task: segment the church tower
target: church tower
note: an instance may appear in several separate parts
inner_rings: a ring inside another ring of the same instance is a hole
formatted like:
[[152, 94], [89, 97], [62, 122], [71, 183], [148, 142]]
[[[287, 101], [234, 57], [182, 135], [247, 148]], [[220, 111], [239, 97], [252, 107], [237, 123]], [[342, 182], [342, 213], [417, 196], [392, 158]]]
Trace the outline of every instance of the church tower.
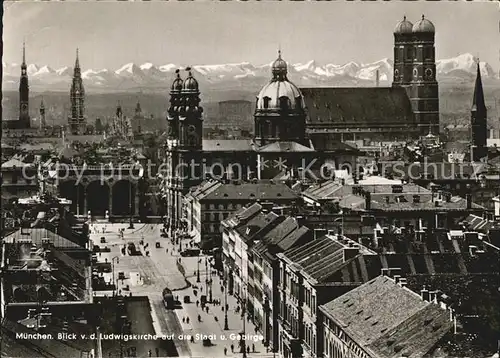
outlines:
[[86, 128], [85, 105], [85, 93], [82, 80], [79, 59], [78, 49], [77, 48], [76, 56], [76, 60], [74, 69], [74, 73], [72, 83], [70, 91], [70, 100], [71, 104], [70, 115], [68, 119], [69, 129], [71, 134], [76, 135], [85, 133]]
[[183, 197], [188, 193], [191, 188], [200, 184], [203, 179], [202, 162], [203, 158], [202, 147], [203, 122], [202, 117], [203, 109], [200, 105], [200, 94], [198, 82], [193, 76], [190, 68], [187, 67], [188, 77], [183, 81], [180, 76], [180, 70], [176, 71], [176, 77], [171, 87], [170, 98], [170, 105], [168, 111], [168, 136], [166, 146], [167, 188], [167, 214], [171, 228], [177, 228], [181, 227]]
[[475, 162], [486, 155], [487, 141], [487, 109], [485, 103], [484, 95], [481, 76], [479, 59], [477, 65], [477, 74], [476, 78], [471, 111], [471, 140], [473, 148], [473, 159]]
[[133, 129], [139, 134], [141, 133], [142, 125], [144, 121], [144, 117], [141, 106], [139, 100], [136, 105], [135, 112], [135, 114], [133, 118]]
[[413, 35], [412, 37], [413, 47], [412, 53], [413, 57], [413, 65], [409, 96], [411, 101], [416, 121], [420, 128], [421, 135], [433, 134], [435, 135], [439, 134], [439, 97], [438, 84], [436, 78], [435, 41], [435, 28], [433, 24], [422, 15], [422, 19], [413, 25], [412, 31]]
[[29, 89], [27, 69], [25, 51], [25, 45], [23, 42], [23, 57], [21, 67], [21, 73], [19, 89], [19, 128], [26, 129], [31, 127], [31, 123], [29, 113]]
[[45, 130], [46, 126], [45, 108], [44, 103], [42, 98], [39, 110], [40, 118], [40, 124], [39, 128], [40, 132], [43, 132]]
[[403, 20], [397, 24], [394, 33], [394, 60], [393, 87], [403, 87], [407, 89], [409, 88], [412, 79], [413, 59], [413, 31], [412, 33], [413, 24], [406, 19], [405, 15]]

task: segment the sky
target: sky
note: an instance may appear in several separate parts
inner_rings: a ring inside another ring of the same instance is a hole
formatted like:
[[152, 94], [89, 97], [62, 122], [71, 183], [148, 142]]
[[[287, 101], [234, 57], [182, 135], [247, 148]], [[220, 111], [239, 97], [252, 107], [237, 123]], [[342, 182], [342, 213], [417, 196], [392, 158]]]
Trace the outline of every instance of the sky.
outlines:
[[284, 59], [292, 63], [303, 63], [314, 59], [320, 64], [332, 63], [343, 64], [351, 61], [366, 63], [393, 57], [393, 28], [405, 16], [414, 23], [424, 14], [436, 26], [436, 55], [438, 59], [453, 57], [468, 52], [489, 63], [495, 70], [500, 68], [500, 7], [494, 2], [320, 2], [211, 2], [106, 2], [4, 2], [3, 36], [4, 46], [3, 62], [21, 63], [22, 41], [26, 41], [27, 62], [59, 68], [74, 65], [76, 48], [79, 48], [82, 69], [118, 68], [129, 62], [140, 64], [148, 62], [158, 65], [172, 63], [180, 65], [212, 64], [250, 62], [255, 65], [269, 63], [275, 59], [277, 51], [281, 46]]

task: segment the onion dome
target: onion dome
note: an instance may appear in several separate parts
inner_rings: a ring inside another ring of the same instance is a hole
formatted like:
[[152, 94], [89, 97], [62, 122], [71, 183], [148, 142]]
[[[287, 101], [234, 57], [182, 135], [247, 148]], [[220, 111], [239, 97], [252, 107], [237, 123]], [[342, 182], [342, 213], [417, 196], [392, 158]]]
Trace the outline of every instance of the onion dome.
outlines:
[[407, 34], [412, 33], [413, 25], [413, 24], [406, 19], [406, 16], [404, 16], [403, 20], [399, 22], [396, 26], [394, 30], [394, 34]]
[[302, 110], [305, 106], [303, 100], [303, 96], [298, 87], [288, 80], [286, 76], [287, 72], [287, 64], [281, 57], [281, 52], [279, 52], [278, 58], [272, 65], [272, 71], [273, 77], [269, 83], [263, 87], [257, 97], [256, 109], [265, 111], [272, 110], [281, 110], [285, 109], [290, 110], [298, 109]]
[[412, 32], [415, 33], [435, 33], [435, 28], [432, 22], [426, 19], [424, 15], [422, 15], [422, 18], [418, 22], [413, 25]]
[[198, 92], [199, 90], [199, 86], [197, 81], [192, 75], [191, 69], [192, 68], [188, 67], [185, 69], [190, 72], [188, 76], [184, 82], [182, 90], [185, 92]]
[[171, 89], [173, 91], [178, 91], [182, 90], [183, 85], [183, 81], [180, 76], [180, 71], [178, 68], [175, 72], [177, 75], [175, 79], [172, 84]]

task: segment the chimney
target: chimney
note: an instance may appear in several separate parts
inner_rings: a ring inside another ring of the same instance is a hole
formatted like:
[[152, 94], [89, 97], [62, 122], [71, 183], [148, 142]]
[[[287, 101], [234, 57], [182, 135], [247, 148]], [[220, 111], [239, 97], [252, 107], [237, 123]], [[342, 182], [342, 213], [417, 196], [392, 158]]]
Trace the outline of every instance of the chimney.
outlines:
[[379, 87], [379, 71], [377, 68], [376, 73], [376, 87]]
[[466, 194], [465, 199], [466, 197], [466, 209], [468, 209], [468, 210], [472, 208], [472, 199], [471, 194]]
[[367, 191], [364, 193], [365, 197], [365, 209], [366, 211], [370, 211], [371, 209], [371, 193]]
[[407, 286], [407, 279], [405, 278], [400, 278], [399, 283], [399, 285], [403, 288]]
[[314, 239], [318, 239], [326, 235], [327, 234], [327, 230], [323, 229], [314, 229]]
[[345, 262], [355, 257], [359, 254], [359, 247], [345, 247], [343, 251], [343, 261]]
[[436, 302], [437, 298], [438, 291], [429, 291], [429, 302]]
[[430, 295], [428, 290], [424, 287], [421, 291], [421, 296], [422, 300], [429, 302], [430, 300]]
[[399, 284], [401, 277], [401, 275], [394, 275], [393, 278], [396, 284]]
[[389, 276], [389, 269], [387, 268], [382, 268], [381, 271], [381, 275], [384, 276]]

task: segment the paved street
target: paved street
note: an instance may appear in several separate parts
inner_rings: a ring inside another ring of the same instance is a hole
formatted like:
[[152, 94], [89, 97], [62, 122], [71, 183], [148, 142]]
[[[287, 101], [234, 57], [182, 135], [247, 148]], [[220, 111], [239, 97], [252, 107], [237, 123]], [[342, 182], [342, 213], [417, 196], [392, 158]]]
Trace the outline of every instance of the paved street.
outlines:
[[[228, 317], [229, 331], [224, 331], [224, 295], [220, 288], [222, 283], [217, 276], [213, 276], [213, 298], [222, 301], [220, 306], [209, 304], [209, 314], [195, 304], [200, 295], [205, 294], [205, 257], [201, 256], [200, 272], [201, 284], [196, 284], [197, 257], [180, 257], [177, 245], [172, 245], [170, 239], [160, 237], [162, 225], [142, 224], [134, 224], [135, 229], [128, 229], [128, 224], [93, 224], [93, 229], [98, 231], [90, 235], [95, 244], [111, 248], [111, 252], [98, 255], [98, 260], [103, 263], [106, 259], [114, 264], [115, 280], [118, 280], [118, 272], [124, 272], [126, 279], [119, 281], [118, 288], [124, 296], [131, 292], [133, 296], [148, 296], [152, 311], [153, 326], [157, 334], [175, 334], [175, 341], [180, 357], [224, 357], [224, 348], [227, 348], [227, 357], [241, 357], [236, 336], [243, 330], [242, 315], [235, 313], [236, 300], [233, 296], [227, 295], [229, 308]], [[248, 357], [272, 357], [272, 354], [267, 354], [260, 335], [255, 333], [255, 327], [247, 320], [245, 330], [248, 337], [247, 345], [251, 348]], [[184, 304], [182, 309], [168, 310], [163, 307], [162, 292], [166, 286], [182, 301], [184, 296], [190, 295], [192, 303]], [[143, 256], [123, 256], [120, 248], [132, 241], [143, 252]], [[180, 258], [186, 272], [188, 283], [178, 269], [175, 262]], [[209, 335], [213, 345], [205, 348], [202, 343], [203, 335]], [[198, 292], [198, 298], [193, 293], [193, 288], [189, 287], [189, 283], [198, 286], [204, 286]], [[106, 281], [112, 281], [112, 273], [104, 274]], [[119, 229], [124, 229], [124, 239], [119, 234]], [[100, 237], [106, 237], [106, 243], [100, 243]], [[156, 241], [161, 242], [161, 248], [155, 248]], [[195, 335], [195, 341], [191, 343], [189, 336]], [[235, 353], [231, 354], [231, 343], [235, 348]], [[144, 247], [138, 244], [144, 238]], [[128, 284], [130, 291], [123, 290]], [[184, 335], [185, 339], [179, 339], [179, 335]], [[256, 352], [251, 352], [253, 344]], [[190, 323], [185, 323], [188, 316]], [[201, 323], [197, 320], [201, 315]], [[144, 255], [149, 250], [149, 256]], [[106, 233], [102, 232], [106, 226]]]

